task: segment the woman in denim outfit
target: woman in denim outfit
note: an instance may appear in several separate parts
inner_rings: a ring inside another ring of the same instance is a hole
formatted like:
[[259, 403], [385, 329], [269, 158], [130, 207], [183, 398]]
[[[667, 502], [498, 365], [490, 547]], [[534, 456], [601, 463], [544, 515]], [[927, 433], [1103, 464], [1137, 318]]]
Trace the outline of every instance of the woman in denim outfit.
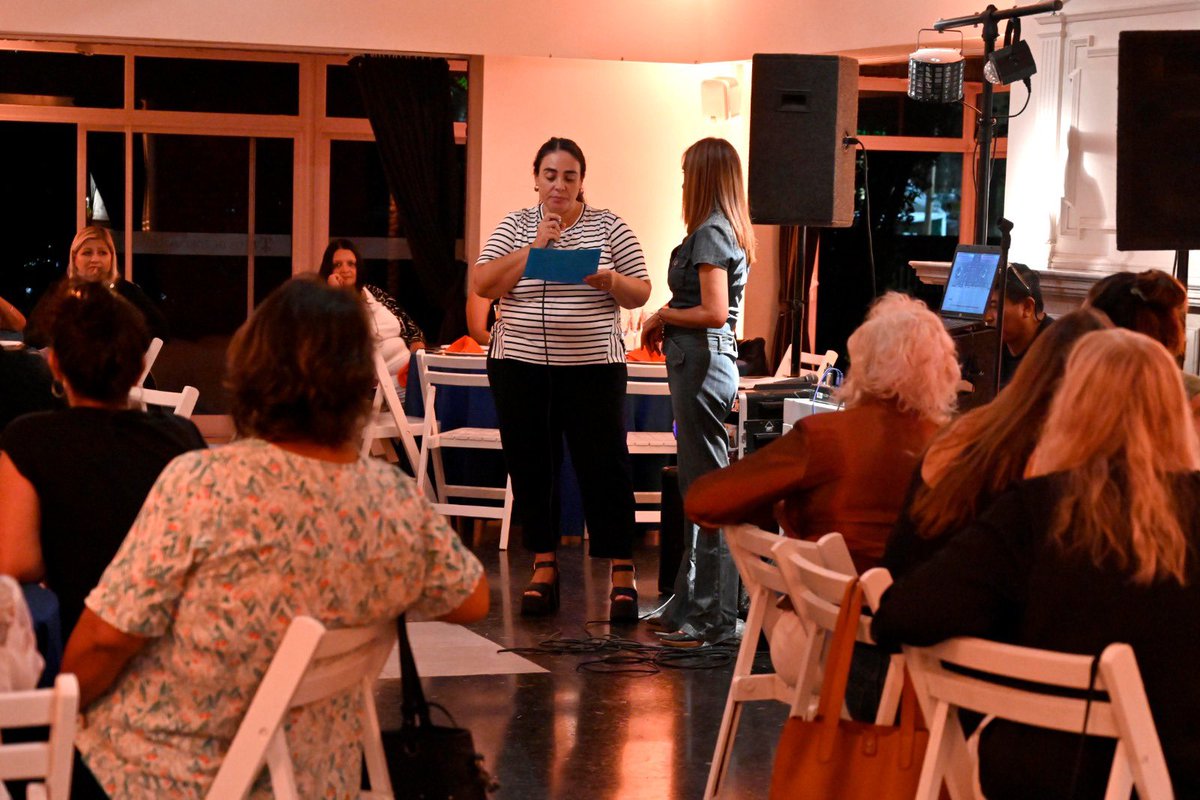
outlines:
[[[683, 155], [683, 213], [689, 236], [672, 252], [668, 276], [673, 299], [644, 323], [643, 342], [650, 350], [665, 352], [674, 416], [676, 421], [680, 493], [685, 496], [691, 483], [704, 474], [728, 466], [728, 437], [724, 424], [737, 392], [736, 343], [733, 330], [755, 250], [739, 155], [724, 139], [707, 138], [694, 143]], [[663, 643], [684, 647], [715, 643], [736, 636], [738, 575], [722, 533], [685, 523], [685, 551], [671, 599], [658, 621], [665, 631]]]

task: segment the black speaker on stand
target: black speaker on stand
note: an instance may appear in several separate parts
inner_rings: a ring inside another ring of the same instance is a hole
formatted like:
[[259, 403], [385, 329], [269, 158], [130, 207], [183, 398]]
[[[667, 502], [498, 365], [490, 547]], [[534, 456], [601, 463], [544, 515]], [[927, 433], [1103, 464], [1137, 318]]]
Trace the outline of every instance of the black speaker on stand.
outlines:
[[796, 374], [803, 340], [801, 334], [807, 316], [806, 277], [807, 227], [850, 227], [854, 220], [855, 150], [842, 141], [857, 131], [858, 62], [849, 57], [789, 54], [755, 54], [753, 60], [749, 160], [749, 205], [752, 222], [801, 227], [799, 274], [792, 299], [791, 374]]

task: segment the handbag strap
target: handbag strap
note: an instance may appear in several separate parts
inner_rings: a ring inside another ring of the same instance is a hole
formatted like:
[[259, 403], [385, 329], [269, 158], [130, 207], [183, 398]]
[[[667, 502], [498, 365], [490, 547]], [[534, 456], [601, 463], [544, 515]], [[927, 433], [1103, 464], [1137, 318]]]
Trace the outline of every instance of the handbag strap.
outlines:
[[407, 632], [405, 615], [401, 614], [396, 620], [402, 685], [402, 726], [407, 727], [414, 727], [418, 720], [422, 726], [431, 726], [429, 706], [424, 696]]
[[818, 710], [821, 728], [819, 755], [822, 760], [831, 759], [836, 742], [838, 725], [844, 701], [863, 600], [863, 591], [860, 582], [856, 579], [847, 585], [842, 601], [829, 650]]

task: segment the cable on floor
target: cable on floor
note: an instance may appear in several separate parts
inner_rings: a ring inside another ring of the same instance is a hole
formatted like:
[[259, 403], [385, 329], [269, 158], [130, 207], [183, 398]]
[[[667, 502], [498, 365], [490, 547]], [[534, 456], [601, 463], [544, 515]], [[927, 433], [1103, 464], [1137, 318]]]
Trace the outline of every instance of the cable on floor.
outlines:
[[582, 661], [575, 667], [579, 671], [606, 674], [618, 674], [643, 676], [659, 674], [663, 669], [692, 670], [720, 668], [734, 662], [738, 647], [736, 643], [722, 643], [687, 649], [636, 641], [611, 634], [581, 638], [565, 638], [558, 632], [534, 646], [506, 648], [497, 651], [526, 656], [597, 655], [601, 657]]

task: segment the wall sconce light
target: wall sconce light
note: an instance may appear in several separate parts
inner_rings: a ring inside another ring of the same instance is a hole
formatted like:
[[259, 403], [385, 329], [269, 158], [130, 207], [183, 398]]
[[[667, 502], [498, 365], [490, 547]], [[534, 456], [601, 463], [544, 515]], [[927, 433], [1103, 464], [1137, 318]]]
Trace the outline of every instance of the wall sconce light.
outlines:
[[704, 116], [715, 121], [723, 121], [739, 115], [741, 104], [741, 92], [737, 79], [730, 77], [717, 77], [703, 80], [701, 87], [701, 105]]

